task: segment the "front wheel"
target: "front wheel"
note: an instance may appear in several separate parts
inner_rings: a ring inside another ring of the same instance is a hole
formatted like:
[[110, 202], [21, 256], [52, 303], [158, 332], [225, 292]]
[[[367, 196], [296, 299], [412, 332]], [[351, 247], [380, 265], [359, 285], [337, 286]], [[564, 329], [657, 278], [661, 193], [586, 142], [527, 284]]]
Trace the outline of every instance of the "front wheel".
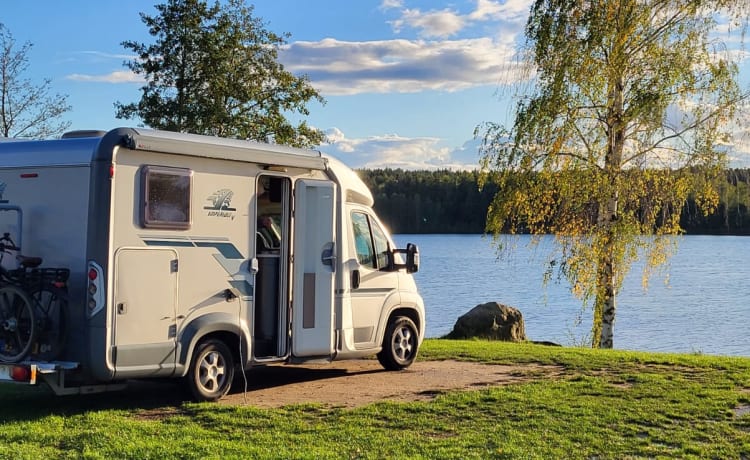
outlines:
[[224, 342], [215, 339], [211, 339], [199, 343], [194, 350], [189, 370], [185, 380], [194, 400], [198, 402], [211, 401], [216, 401], [229, 392], [234, 376], [234, 360], [230, 350]]
[[401, 370], [410, 366], [416, 358], [419, 344], [419, 334], [416, 325], [410, 318], [403, 316], [392, 318], [386, 329], [381, 352], [377, 356], [378, 360], [383, 367], [388, 370]]

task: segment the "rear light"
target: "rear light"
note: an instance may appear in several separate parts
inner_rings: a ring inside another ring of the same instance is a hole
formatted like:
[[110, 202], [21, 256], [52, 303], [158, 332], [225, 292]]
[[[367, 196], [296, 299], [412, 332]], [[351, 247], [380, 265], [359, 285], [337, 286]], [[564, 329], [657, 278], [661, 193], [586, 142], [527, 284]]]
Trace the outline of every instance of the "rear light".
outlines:
[[103, 309], [105, 305], [105, 292], [103, 284], [104, 280], [102, 268], [95, 261], [89, 261], [88, 279], [89, 279], [87, 290], [88, 294], [87, 304], [89, 317], [93, 316]]
[[31, 382], [35, 379], [34, 372], [30, 366], [26, 365], [14, 365], [10, 372], [11, 379], [17, 382]]

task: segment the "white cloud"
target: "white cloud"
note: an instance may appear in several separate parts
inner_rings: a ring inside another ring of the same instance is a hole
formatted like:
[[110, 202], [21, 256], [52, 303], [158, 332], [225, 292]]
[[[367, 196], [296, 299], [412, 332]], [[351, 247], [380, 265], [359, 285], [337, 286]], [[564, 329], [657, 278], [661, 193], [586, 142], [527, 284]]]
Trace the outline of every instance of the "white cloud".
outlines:
[[442, 145], [441, 139], [433, 137], [421, 137], [413, 138], [403, 137], [396, 134], [389, 134], [356, 139], [347, 138], [339, 128], [331, 128], [325, 132], [330, 143], [319, 148], [323, 151], [334, 156], [353, 168], [398, 168], [412, 170], [459, 169], [476, 169], [478, 156], [475, 141], [470, 141], [457, 149]]
[[402, 8], [403, 6], [403, 1], [401, 0], [384, 0], [381, 2], [380, 9], [382, 10], [393, 9]]
[[524, 22], [528, 16], [532, 2], [531, 0], [508, 0], [503, 3], [491, 0], [477, 0], [477, 5], [475, 10], [468, 15], [468, 18], [475, 21], [500, 20], [508, 22]]
[[735, 128], [732, 133], [732, 143], [728, 153], [728, 158], [729, 166], [735, 168], [746, 168], [750, 167], [750, 113], [748, 104], [742, 104], [738, 110], [739, 115], [734, 123]]
[[138, 58], [138, 56], [134, 54], [117, 54], [91, 50], [92, 51], [82, 51], [78, 54], [81, 54], [98, 58], [110, 60], [112, 59], [123, 60], [133, 60]]
[[130, 71], [114, 71], [110, 73], [102, 75], [74, 74], [68, 75], [65, 78], [69, 80], [84, 82], [120, 83], [143, 83], [145, 80], [140, 76]]
[[421, 37], [448, 37], [456, 35], [467, 27], [479, 22], [494, 21], [508, 25], [515, 29], [521, 27], [528, 16], [532, 0], [507, 0], [503, 2], [495, 0], [476, 0], [476, 5], [473, 10], [463, 14], [457, 11], [448, 9], [423, 11], [417, 9], [403, 8], [402, 1], [385, 0], [382, 4], [389, 3], [389, 9], [401, 9], [399, 18], [390, 22], [395, 33], [400, 33], [407, 27], [416, 30]]
[[420, 36], [427, 37], [438, 37], [443, 38], [452, 36], [458, 33], [465, 25], [465, 18], [453, 11], [447, 9], [439, 11], [432, 11], [424, 13], [417, 9], [404, 9], [400, 19], [391, 22], [393, 29], [398, 34], [404, 26], [408, 26], [412, 28], [420, 30]]
[[453, 92], [473, 87], [509, 83], [499, 80], [505, 76], [517, 78], [510, 73], [517, 66], [512, 43], [484, 38], [444, 41], [398, 40], [360, 42], [347, 42], [328, 38], [317, 42], [296, 42], [286, 46], [279, 57], [290, 71], [308, 74], [313, 85], [325, 95], [350, 95], [364, 93], [409, 93], [432, 90]]

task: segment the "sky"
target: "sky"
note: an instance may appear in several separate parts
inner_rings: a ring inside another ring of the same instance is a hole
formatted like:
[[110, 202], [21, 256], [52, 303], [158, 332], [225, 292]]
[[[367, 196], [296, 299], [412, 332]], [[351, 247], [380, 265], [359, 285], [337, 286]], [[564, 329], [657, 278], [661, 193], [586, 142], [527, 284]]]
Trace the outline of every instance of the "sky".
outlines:
[[[261, 0], [254, 2], [254, 15], [263, 19], [271, 32], [292, 34], [278, 59], [294, 74], [306, 74], [326, 100], [326, 104], [311, 103], [307, 123], [326, 132], [330, 142], [318, 148], [352, 167], [385, 167], [413, 169], [476, 169], [479, 159], [475, 128], [484, 121], [507, 123], [512, 117], [507, 80], [532, 0], [313, 0]], [[139, 121], [115, 119], [114, 102], [138, 102], [142, 81], [122, 64], [134, 56], [120, 44], [126, 39], [151, 44], [152, 40], [138, 13], [154, 14], [156, 1], [132, 0], [34, 0], [26, 2], [1, 0], [0, 19], [18, 43], [31, 42], [28, 77], [37, 82], [49, 77], [54, 93], [67, 94], [72, 110], [63, 117], [72, 123], [71, 129], [110, 129], [121, 126], [136, 126]], [[750, 135], [741, 132], [732, 157], [734, 166], [750, 166]], [[746, 90], [750, 82], [750, 59], [743, 61], [741, 79]]]

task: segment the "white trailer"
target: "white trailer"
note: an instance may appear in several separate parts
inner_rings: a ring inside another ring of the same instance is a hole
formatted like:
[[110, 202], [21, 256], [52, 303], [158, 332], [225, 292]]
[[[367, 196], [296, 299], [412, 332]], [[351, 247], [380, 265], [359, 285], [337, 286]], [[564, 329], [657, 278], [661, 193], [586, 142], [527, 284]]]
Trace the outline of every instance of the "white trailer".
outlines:
[[[414, 244], [399, 250], [372, 209], [373, 196], [352, 169], [318, 152], [239, 140], [120, 127], [108, 132], [71, 133], [58, 140], [0, 142], [0, 234], [7, 233], [20, 248], [15, 253], [43, 258], [42, 266], [69, 271], [63, 320], [64, 340], [53, 346], [42, 344], [36, 331], [29, 353], [0, 362], [0, 381], [33, 384], [44, 382], [59, 394], [102, 391], [118, 387], [128, 379], [182, 377], [196, 400], [217, 400], [229, 391], [235, 371], [276, 362], [328, 361], [376, 355], [386, 370], [404, 369], [414, 361], [425, 330], [425, 308], [411, 273], [418, 270], [418, 254]], [[0, 296], [0, 357], [4, 345], [24, 334], [24, 316], [16, 313], [6, 296]], [[54, 359], [43, 360], [39, 347], [53, 347]], [[13, 257], [5, 256], [3, 266], [12, 270]]]

